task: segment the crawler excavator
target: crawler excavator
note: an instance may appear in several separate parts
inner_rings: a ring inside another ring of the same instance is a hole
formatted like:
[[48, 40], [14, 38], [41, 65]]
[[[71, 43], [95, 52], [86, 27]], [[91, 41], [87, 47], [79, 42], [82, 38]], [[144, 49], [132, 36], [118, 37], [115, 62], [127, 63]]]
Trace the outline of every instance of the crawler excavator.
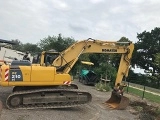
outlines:
[[[5, 65], [5, 64], [1, 66], [0, 86], [13, 86], [13, 91], [8, 97], [6, 101], [6, 106], [10, 109], [24, 109], [47, 108], [56, 108], [73, 107], [81, 105], [88, 103], [93, 99], [90, 93], [86, 91], [79, 90], [77, 86], [71, 83], [71, 77], [69, 73], [73, 66], [76, 62], [81, 54], [88, 53], [117, 53], [122, 55], [121, 58], [116, 80], [115, 84], [121, 83], [124, 76], [127, 77], [129, 69], [131, 56], [135, 45], [131, 42], [125, 42], [107, 41], [97, 40], [89, 38], [89, 39], [76, 42], [65, 50], [59, 53], [58, 52], [44, 51], [38, 57], [36, 64], [32, 64], [28, 61], [22, 60], [16, 60], [11, 63], [11, 65]], [[111, 100], [105, 102], [109, 105], [112, 105], [120, 101], [113, 98], [117, 98], [112, 95]]]

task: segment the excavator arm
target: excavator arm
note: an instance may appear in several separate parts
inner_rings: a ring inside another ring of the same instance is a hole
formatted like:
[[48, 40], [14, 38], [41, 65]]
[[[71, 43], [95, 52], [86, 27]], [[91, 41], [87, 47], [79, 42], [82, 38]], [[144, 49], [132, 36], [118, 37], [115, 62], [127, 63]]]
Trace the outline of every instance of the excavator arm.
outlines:
[[109, 53], [109, 54], [113, 53], [117, 54], [121, 54], [121, 58], [117, 75], [115, 84], [120, 83], [122, 82], [123, 77], [127, 77], [128, 75], [129, 68], [130, 64], [130, 59], [131, 59], [134, 47], [134, 44], [131, 42], [125, 42], [107, 41], [98, 40], [90, 39], [86, 39], [88, 40], [78, 41], [72, 45], [62, 52], [60, 54], [53, 62], [52, 65], [55, 66], [60, 66], [56, 68], [59, 69], [63, 67], [63, 69], [59, 72], [64, 73], [69, 73], [72, 68], [76, 62], [79, 58], [80, 55], [86, 53], [102, 53], [106, 54]]

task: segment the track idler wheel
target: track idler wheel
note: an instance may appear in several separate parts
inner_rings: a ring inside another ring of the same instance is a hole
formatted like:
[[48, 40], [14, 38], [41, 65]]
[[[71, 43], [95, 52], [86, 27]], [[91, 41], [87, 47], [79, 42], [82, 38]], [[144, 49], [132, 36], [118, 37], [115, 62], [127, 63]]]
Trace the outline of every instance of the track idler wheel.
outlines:
[[22, 97], [18, 96], [14, 96], [10, 97], [7, 101], [7, 102], [10, 106], [14, 108], [19, 107], [22, 103]]

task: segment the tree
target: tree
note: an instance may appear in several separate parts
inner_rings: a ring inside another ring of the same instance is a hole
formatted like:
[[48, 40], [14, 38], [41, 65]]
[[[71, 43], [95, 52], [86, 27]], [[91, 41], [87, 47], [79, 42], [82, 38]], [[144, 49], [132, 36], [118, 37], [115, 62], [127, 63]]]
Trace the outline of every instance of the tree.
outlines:
[[25, 52], [27, 51], [33, 55], [34, 55], [42, 51], [38, 46], [37, 44], [25, 43], [27, 44], [23, 44], [23, 48], [22, 51]]
[[[145, 31], [139, 34], [137, 34], [137, 38], [139, 39], [137, 43], [135, 43], [135, 50], [133, 55], [134, 57], [133, 56], [133, 61], [132, 65], [136, 65], [141, 68], [147, 70], [145, 71], [150, 72], [151, 79], [156, 78], [157, 81], [159, 79], [156, 76], [156, 72], [157, 74], [158, 67], [155, 63], [156, 58], [155, 56], [158, 52], [159, 54], [160, 48], [160, 28], [155, 28], [149, 32]], [[152, 82], [154, 82], [153, 80]]]
[[38, 44], [38, 45], [41, 49], [46, 51], [49, 50], [53, 49], [59, 52], [63, 51], [64, 50], [76, 41], [72, 38], [68, 37], [62, 37], [62, 35], [60, 34], [57, 36], [51, 36], [53, 37], [49, 36], [46, 38], [44, 38], [41, 40], [40, 41]]
[[160, 88], [160, 53], [157, 53], [155, 56], [155, 64], [157, 67], [155, 75], [155, 79], [157, 80], [157, 88]]
[[37, 44], [27, 43], [23, 44], [20, 40], [16, 39], [15, 40], [11, 40], [17, 44], [15, 45], [14, 46], [13, 44], [12, 49], [15, 50], [23, 52], [27, 52], [27, 51], [33, 55], [37, 53], [37, 52], [41, 52], [42, 51], [38, 46]]
[[158, 67], [159, 70], [160, 68], [160, 53], [157, 53], [155, 56], [155, 63]]
[[160, 28], [156, 28], [153, 30], [150, 31], [152, 32], [147, 32], [145, 31], [139, 34], [138, 34], [137, 38], [140, 40], [135, 44], [135, 52], [137, 52], [134, 57], [135, 57], [136, 61], [134, 61], [137, 66], [146, 70], [150, 70], [151, 67], [153, 70], [152, 74], [154, 75], [155, 71], [156, 71], [157, 67], [154, 63], [155, 59], [155, 55], [160, 51]]
[[16, 39], [15, 40], [11, 40], [17, 44], [15, 45], [13, 45], [12, 48], [13, 50], [22, 51], [23, 47], [23, 44], [20, 40]]

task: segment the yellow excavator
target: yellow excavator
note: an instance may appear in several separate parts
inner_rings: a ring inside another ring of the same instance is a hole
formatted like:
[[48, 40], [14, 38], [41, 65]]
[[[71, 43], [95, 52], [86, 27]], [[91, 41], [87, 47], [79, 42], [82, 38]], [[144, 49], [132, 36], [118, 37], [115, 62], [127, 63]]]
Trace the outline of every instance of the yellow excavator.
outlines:
[[[24, 109], [47, 108], [59, 108], [72, 107], [82, 105], [88, 103], [92, 100], [92, 96], [89, 92], [80, 90], [78, 89], [77, 85], [71, 83], [72, 77], [68, 74], [78, 59], [81, 54], [88, 53], [116, 53], [121, 54], [121, 58], [118, 71], [116, 80], [115, 85], [122, 82], [123, 77], [127, 77], [128, 73], [133, 50], [135, 45], [131, 42], [125, 42], [107, 41], [97, 40], [89, 38], [90, 39], [75, 42], [75, 43], [62, 52], [44, 51], [38, 57], [37, 61], [33, 64], [26, 60], [16, 60], [12, 61], [11, 65], [4, 64], [1, 66], [0, 83], [1, 86], [14, 86], [13, 91], [8, 97], [6, 101], [6, 106], [10, 109]], [[115, 99], [115, 95], [113, 94], [110, 100], [106, 102], [109, 105], [113, 105], [116, 109], [115, 104], [120, 104], [121, 99]], [[123, 100], [123, 95], [122, 98]]]

